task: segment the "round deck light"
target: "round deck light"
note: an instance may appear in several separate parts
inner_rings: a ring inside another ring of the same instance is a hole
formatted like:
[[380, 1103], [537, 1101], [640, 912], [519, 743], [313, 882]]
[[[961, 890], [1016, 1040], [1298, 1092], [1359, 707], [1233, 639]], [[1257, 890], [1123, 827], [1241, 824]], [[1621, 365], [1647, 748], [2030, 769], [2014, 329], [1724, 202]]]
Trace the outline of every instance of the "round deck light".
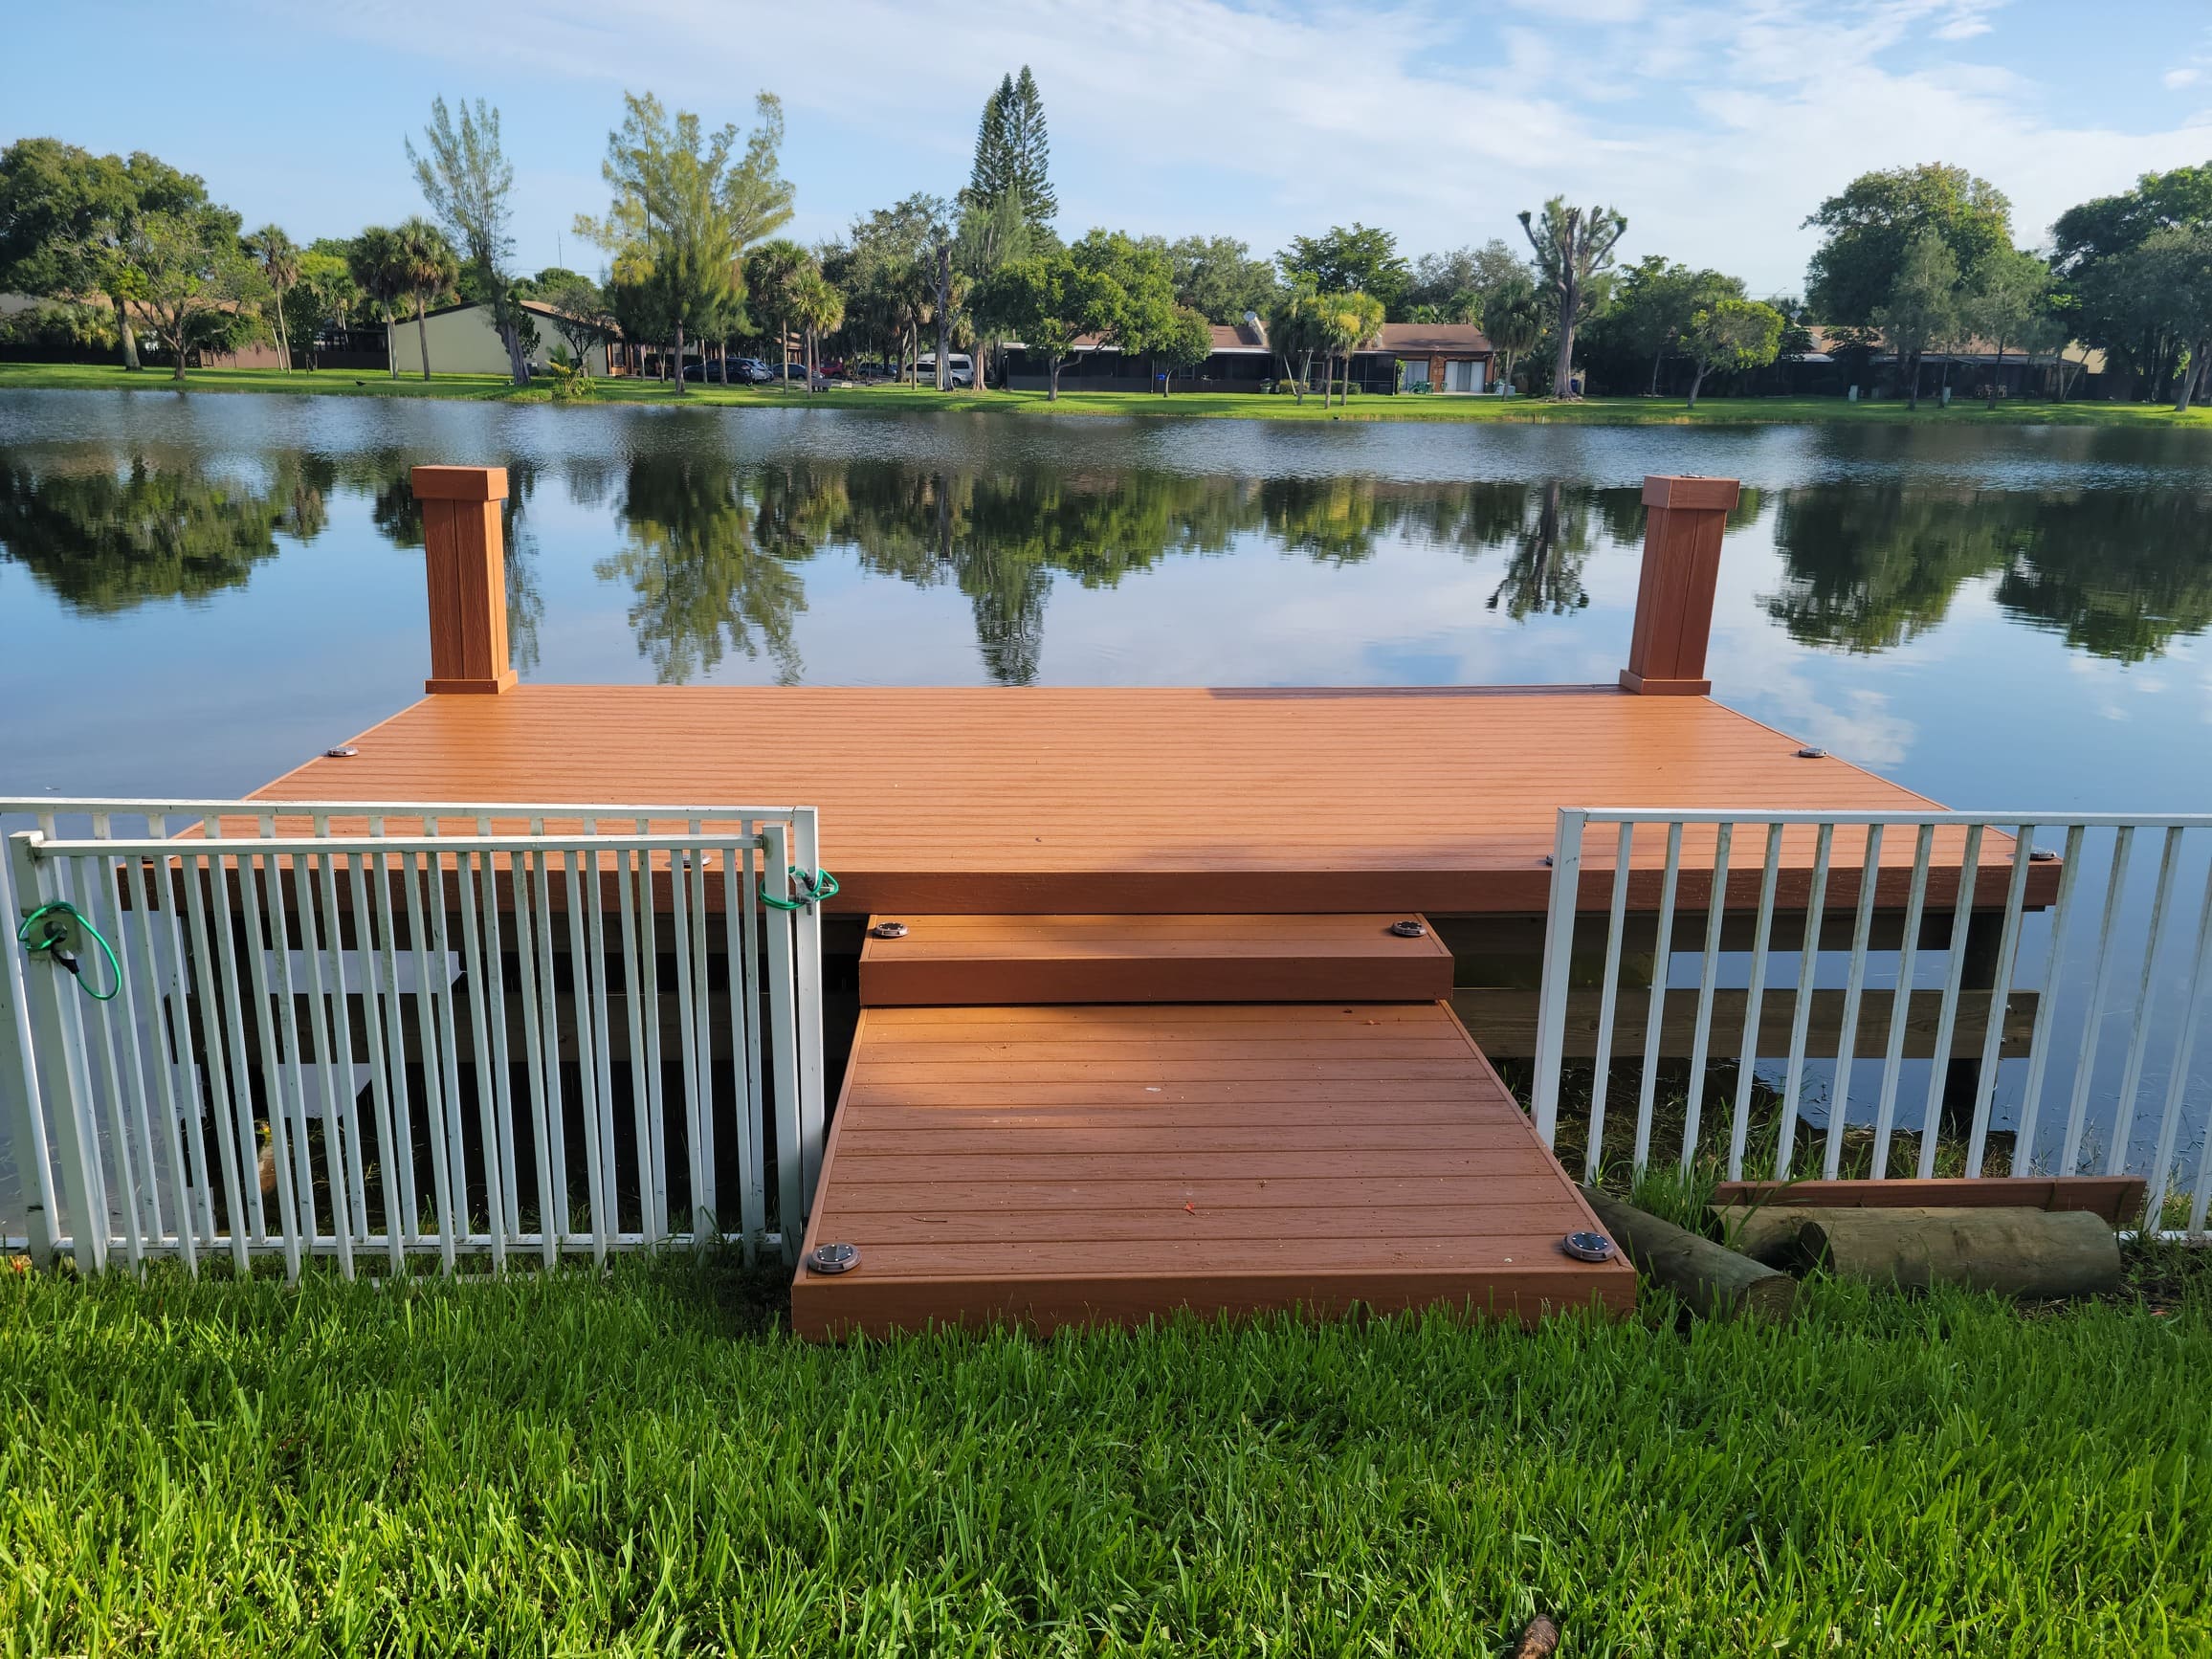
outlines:
[[325, 758], [339, 759], [343, 758], [352, 758], [358, 754], [358, 748], [352, 745], [342, 745], [328, 748], [323, 752]]
[[885, 920], [876, 923], [868, 930], [873, 937], [885, 940], [897, 940], [908, 936], [909, 928], [904, 922], [896, 920]]
[[818, 1246], [808, 1254], [807, 1263], [812, 1271], [823, 1273], [835, 1274], [850, 1272], [859, 1265], [860, 1251], [857, 1246], [847, 1243], [830, 1243]]
[[1827, 751], [1824, 748], [1813, 746], [1804, 746], [1795, 751], [1795, 758], [1813, 760], [1827, 758]]
[[1392, 935], [1400, 938], [1412, 939], [1425, 937], [1427, 931], [1426, 926], [1421, 920], [1409, 918], [1392, 922], [1388, 930]]
[[1604, 1262], [1612, 1259], [1615, 1248], [1611, 1240], [1604, 1234], [1591, 1231], [1569, 1232], [1562, 1240], [1560, 1249], [1570, 1257], [1586, 1262]]

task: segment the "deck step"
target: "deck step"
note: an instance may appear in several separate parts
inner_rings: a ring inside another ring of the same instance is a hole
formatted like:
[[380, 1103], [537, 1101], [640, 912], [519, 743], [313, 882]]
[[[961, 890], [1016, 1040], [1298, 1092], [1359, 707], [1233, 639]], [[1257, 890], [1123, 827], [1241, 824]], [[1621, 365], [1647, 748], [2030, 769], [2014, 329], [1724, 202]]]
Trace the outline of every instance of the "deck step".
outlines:
[[[1450, 996], [1453, 959], [1423, 918], [1406, 914], [1280, 915], [938, 915], [873, 918], [859, 964], [862, 1006], [1167, 1003], [1426, 1002]], [[1421, 929], [1407, 938], [1391, 930], [1409, 922]], [[904, 935], [887, 938], [893, 921], [903, 925]]]
[[[873, 1007], [862, 1011], [791, 1295], [791, 1329], [809, 1339], [959, 1325], [1139, 1323], [1186, 1308], [1205, 1317], [1298, 1309], [1332, 1316], [1357, 1305], [1382, 1312], [1431, 1306], [1527, 1320], [1572, 1306], [1632, 1307], [1636, 1275], [1625, 1262], [1577, 1262], [1561, 1250], [1562, 1236], [1599, 1225], [1518, 1106], [1446, 1005], [1382, 1004]], [[816, 1272], [814, 1250], [834, 1244], [857, 1250], [846, 1272]]]

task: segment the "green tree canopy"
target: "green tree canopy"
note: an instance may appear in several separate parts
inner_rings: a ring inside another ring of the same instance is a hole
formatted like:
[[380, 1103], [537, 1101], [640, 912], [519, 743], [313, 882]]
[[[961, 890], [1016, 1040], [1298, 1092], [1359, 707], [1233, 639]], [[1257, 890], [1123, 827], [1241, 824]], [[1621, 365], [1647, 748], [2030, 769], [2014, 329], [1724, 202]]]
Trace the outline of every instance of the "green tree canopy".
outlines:
[[1009, 338], [1019, 339], [1029, 351], [1044, 359], [1049, 376], [1048, 401], [1056, 399], [1061, 367], [1078, 337], [1108, 327], [1119, 289], [1063, 248], [1012, 262], [979, 285], [971, 303], [987, 326]]
[[969, 184], [962, 193], [962, 205], [987, 210], [1009, 198], [1016, 200], [1032, 230], [1048, 232], [1057, 214], [1057, 198], [1050, 177], [1050, 145], [1041, 97], [1029, 67], [1024, 64], [1018, 75], [1008, 74], [987, 99], [979, 124]]
[[508, 263], [513, 248], [511, 226], [514, 169], [501, 148], [499, 111], [481, 99], [461, 101], [456, 122], [442, 97], [433, 100], [431, 118], [424, 132], [424, 149], [419, 153], [410, 139], [404, 145], [417, 183], [432, 212], [461, 254], [464, 297], [488, 305], [508, 351], [514, 384], [527, 386], [529, 375], [522, 335], [528, 318], [518, 302]]
[[1776, 361], [1785, 321], [1781, 313], [1770, 304], [1726, 297], [1697, 308], [1684, 336], [1684, 349], [1696, 367], [1687, 405], [1693, 409], [1705, 378], [1714, 371], [1736, 372], [1762, 367]]
[[675, 341], [676, 395], [686, 392], [682, 369], [687, 335], [702, 339], [732, 331], [745, 293], [741, 260], [745, 229], [733, 204], [737, 144], [734, 124], [707, 133], [695, 114], [679, 110], [672, 119], [655, 96], [625, 94], [625, 123], [610, 135], [601, 173], [615, 194], [604, 218], [576, 217], [575, 232], [611, 254], [616, 281], [652, 292], [653, 312]]
[[1871, 320], [1907, 373], [1910, 406], [1916, 409], [1922, 355], [1954, 340], [1959, 331], [1958, 267], [1947, 239], [1933, 226], [1921, 230], [1909, 244], [1886, 302], [1874, 309]]
[[1382, 301], [1387, 317], [1398, 318], [1413, 277], [1409, 265], [1397, 252], [1396, 238], [1387, 232], [1356, 222], [1351, 228], [1334, 227], [1323, 236], [1295, 236], [1289, 247], [1278, 254], [1275, 261], [1287, 281], [1307, 280], [1320, 293], [1364, 292]]
[[1171, 241], [1152, 235], [1139, 240], [1162, 252], [1169, 261], [1175, 303], [1199, 311], [1209, 322], [1231, 324], [1239, 322], [1248, 311], [1265, 316], [1274, 299], [1277, 281], [1272, 261], [1251, 255], [1248, 243], [1226, 236], [1206, 237], [1193, 235]]
[[1959, 279], [1971, 282], [1989, 254], [2011, 246], [2010, 203], [1994, 186], [1956, 166], [1927, 164], [1862, 174], [1837, 195], [1827, 198], [1803, 223], [1824, 232], [1808, 268], [1806, 300], [1817, 319], [1833, 325], [1873, 325], [1875, 311], [1891, 304], [1910, 250], [1923, 233], [1932, 232], [1943, 241]]

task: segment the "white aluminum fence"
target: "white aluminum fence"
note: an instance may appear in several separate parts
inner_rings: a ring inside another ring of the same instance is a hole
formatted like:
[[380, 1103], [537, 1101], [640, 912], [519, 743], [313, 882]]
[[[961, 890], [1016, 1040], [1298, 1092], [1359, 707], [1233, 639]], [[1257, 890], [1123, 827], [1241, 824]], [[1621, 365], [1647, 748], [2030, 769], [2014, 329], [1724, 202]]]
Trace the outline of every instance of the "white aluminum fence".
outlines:
[[716, 1238], [796, 1250], [819, 1168], [824, 1130], [819, 912], [792, 873], [819, 869], [812, 808], [37, 800], [0, 803], [0, 818], [30, 816], [0, 864], [0, 913], [67, 929], [60, 954], [10, 940], [0, 984], [0, 1105], [13, 1133], [28, 1236], [8, 1242], [43, 1261], [68, 1251], [84, 1270], [171, 1255], [188, 1265], [281, 1255], [287, 1274], [320, 1255], [349, 1275], [372, 1261], [397, 1272], [414, 1258], [542, 1261]]
[[2212, 1193], [2212, 1057], [2199, 1044], [2212, 947], [2212, 817], [2059, 813], [1732, 811], [1564, 808], [1557, 824], [1532, 1092], [1532, 1115], [1548, 1145], [1583, 1112], [1583, 1169], [1712, 1159], [1736, 1180], [1754, 1161], [1759, 1178], [1932, 1176], [1944, 1147], [1965, 1176], [2140, 1175], [2147, 1179], [2146, 1227], [2203, 1228]]

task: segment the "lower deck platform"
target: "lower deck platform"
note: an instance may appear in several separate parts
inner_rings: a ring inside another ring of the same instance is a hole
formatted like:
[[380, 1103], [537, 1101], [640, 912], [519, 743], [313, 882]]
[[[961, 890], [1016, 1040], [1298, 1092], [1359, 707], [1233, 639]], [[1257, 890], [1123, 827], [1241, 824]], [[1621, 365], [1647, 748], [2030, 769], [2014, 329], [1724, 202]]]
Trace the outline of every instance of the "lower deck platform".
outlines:
[[863, 1009], [805, 1246], [857, 1245], [858, 1266], [834, 1275], [801, 1267], [791, 1292], [793, 1329], [812, 1338], [955, 1325], [1135, 1323], [1185, 1309], [1203, 1316], [1440, 1307], [1516, 1319], [1594, 1302], [1621, 1311], [1633, 1305], [1635, 1274], [1624, 1262], [1580, 1263], [1560, 1250], [1562, 1236], [1598, 1224], [1472, 1041], [1441, 1003], [880, 1007]]

